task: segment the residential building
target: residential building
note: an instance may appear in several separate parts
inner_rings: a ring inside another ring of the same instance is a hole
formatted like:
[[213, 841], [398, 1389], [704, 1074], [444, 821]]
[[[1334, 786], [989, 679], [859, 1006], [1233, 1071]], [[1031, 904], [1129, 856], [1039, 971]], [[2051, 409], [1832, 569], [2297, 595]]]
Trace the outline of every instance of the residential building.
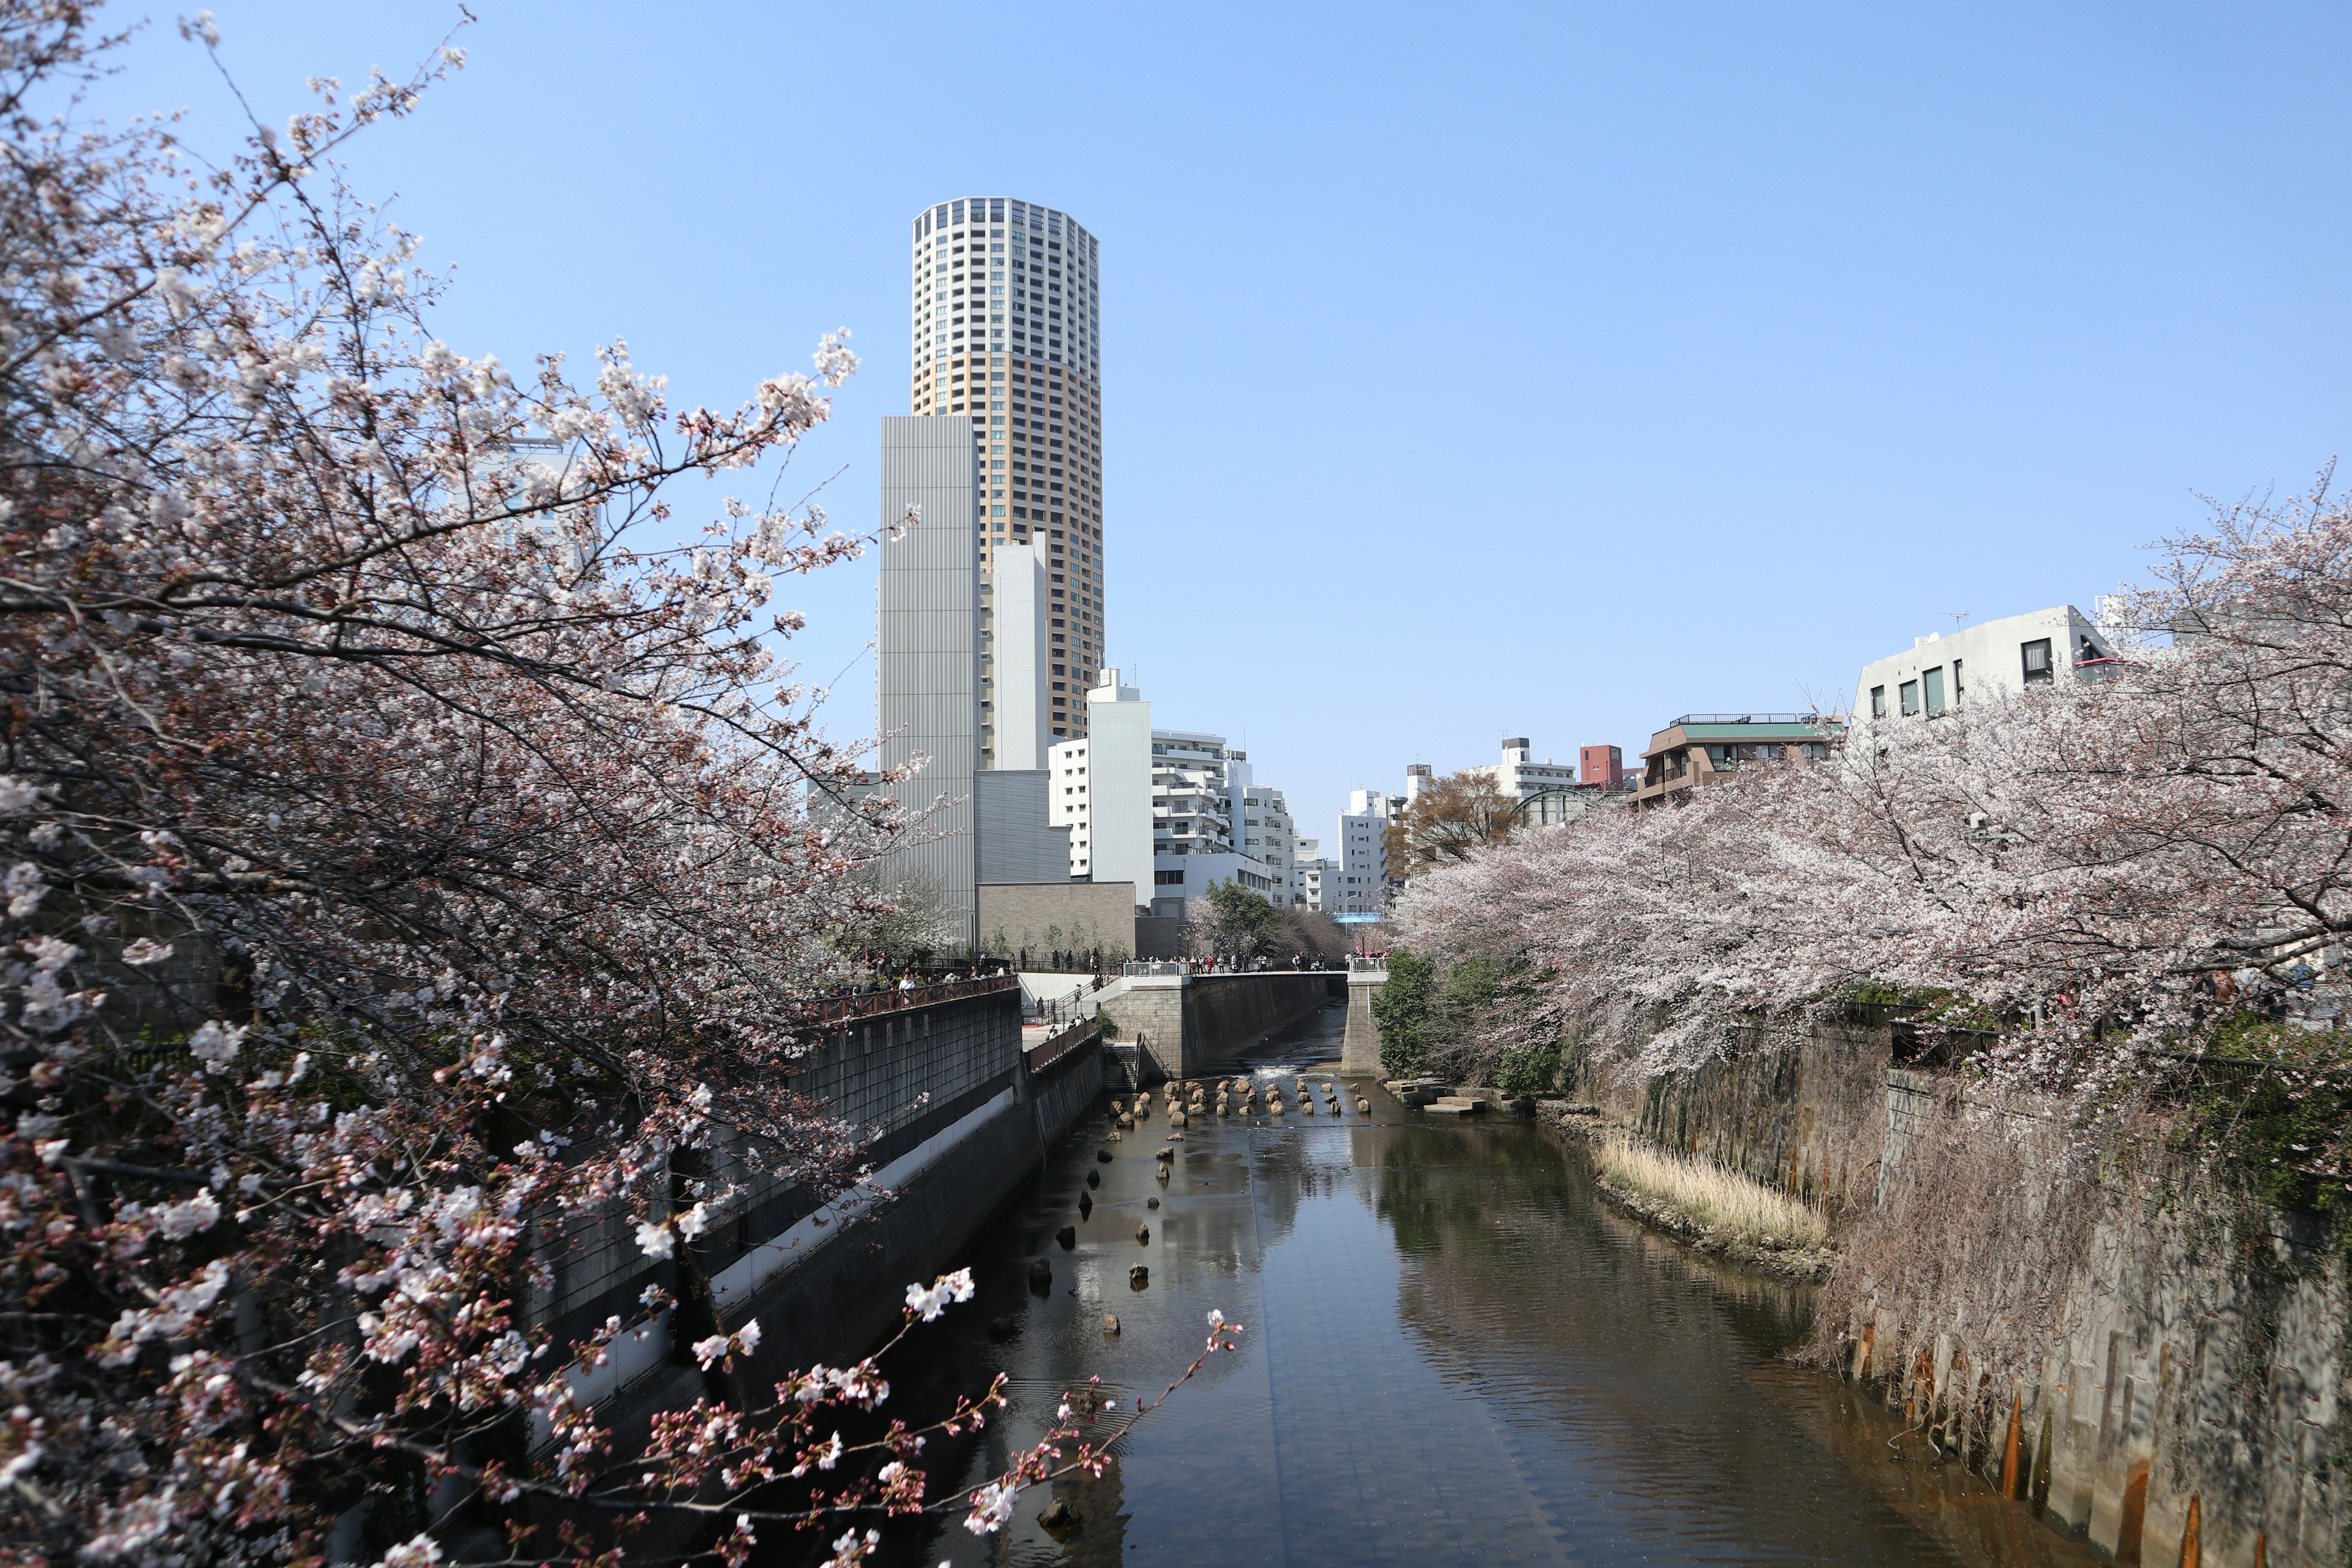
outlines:
[[1070, 868], [1073, 879], [1133, 883], [1139, 907], [1150, 900], [1154, 882], [1154, 763], [1150, 708], [1137, 688], [1122, 684], [1118, 668], [1102, 669], [1100, 681], [1087, 693], [1090, 733], [1085, 738], [1056, 742], [1048, 751], [1049, 821], [1070, 829]]
[[1858, 722], [1906, 718], [1932, 719], [1961, 705], [1968, 695], [2016, 691], [2060, 679], [2095, 679], [2116, 668], [2116, 656], [2108, 634], [2071, 604], [2000, 618], [1946, 633], [1916, 637], [1913, 647], [1863, 667], [1853, 710]]
[[1282, 908], [1291, 903], [1292, 870], [1297, 841], [1295, 826], [1283, 792], [1267, 785], [1245, 784], [1241, 789], [1241, 828], [1239, 847], [1242, 853], [1265, 864], [1273, 875], [1273, 885], [1265, 890], [1269, 901]]
[[1571, 789], [1577, 782], [1576, 769], [1547, 759], [1540, 763], [1534, 761], [1528, 737], [1507, 737], [1501, 742], [1502, 756], [1500, 763], [1464, 769], [1465, 773], [1484, 773], [1493, 778], [1504, 795], [1522, 801], [1548, 791]]
[[1327, 878], [1326, 911], [1338, 918], [1377, 919], [1386, 908], [1391, 884], [1384, 837], [1387, 826], [1404, 808], [1405, 797], [1375, 791], [1351, 791], [1348, 810], [1339, 816], [1338, 828], [1339, 849], [1336, 886]]
[[1339, 861], [1321, 856], [1319, 839], [1302, 838], [1296, 840], [1290, 887], [1290, 901], [1293, 906], [1317, 912], [1328, 912], [1328, 898], [1339, 875]]
[[1581, 787], [1611, 791], [1621, 790], [1624, 784], [1622, 748], [1612, 745], [1586, 745], [1580, 749], [1580, 776], [1578, 782]]
[[973, 780], [977, 766], [979, 564], [974, 523], [980, 483], [976, 455], [962, 423], [950, 417], [885, 417], [879, 473], [883, 522], [887, 525], [912, 512], [917, 520], [895, 539], [885, 527], [877, 584], [877, 722], [881, 763], [887, 769], [903, 766], [919, 751], [929, 760], [904, 794], [910, 804], [929, 808], [920, 842], [892, 853], [890, 874], [932, 891], [962, 915], [964, 946], [974, 941], [976, 883]]
[[[1027, 545], [1038, 548], [1045, 568], [1044, 705], [1051, 742], [1087, 735], [1090, 706], [1084, 699], [1101, 664], [1105, 646], [1097, 240], [1067, 214], [1001, 195], [944, 201], [918, 215], [911, 225], [912, 410], [917, 415], [955, 419], [978, 459], [975, 528], [982, 572], [996, 574], [1002, 551], [1027, 570]], [[993, 743], [982, 747], [982, 765], [1036, 766], [1029, 761], [1000, 762]], [[992, 700], [1002, 712], [1010, 674], [996, 672]], [[982, 629], [993, 635], [1002, 607], [992, 595]]]
[[1188, 901], [1204, 896], [1215, 883], [1231, 881], [1279, 904], [1287, 894], [1288, 862], [1271, 863], [1260, 856], [1265, 845], [1248, 846], [1249, 796], [1258, 794], [1264, 816], [1263, 792], [1255, 789], [1245, 752], [1229, 746], [1223, 737], [1201, 732], [1156, 730], [1151, 733], [1153, 822], [1155, 861], [1152, 913], [1181, 916]]
[[1432, 786], [1434, 781], [1434, 772], [1432, 764], [1417, 763], [1408, 764], [1405, 771], [1406, 774], [1405, 798], [1408, 805], [1418, 799], [1423, 791]]
[[1697, 713], [1683, 715], [1654, 734], [1643, 756], [1643, 771], [1633, 801], [1645, 807], [1681, 796], [1698, 785], [1719, 782], [1741, 769], [1796, 757], [1815, 761], [1826, 758], [1845, 729], [1842, 722], [1811, 713]]

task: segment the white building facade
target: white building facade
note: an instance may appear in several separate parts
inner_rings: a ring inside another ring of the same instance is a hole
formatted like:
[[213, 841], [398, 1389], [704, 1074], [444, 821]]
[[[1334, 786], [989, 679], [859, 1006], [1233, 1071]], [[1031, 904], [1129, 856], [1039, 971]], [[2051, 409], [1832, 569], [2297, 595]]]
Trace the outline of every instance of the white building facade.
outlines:
[[1465, 773], [1484, 773], [1493, 778], [1505, 796], [1523, 800], [1551, 792], [1571, 790], [1578, 783], [1575, 765], [1559, 763], [1548, 758], [1539, 763], [1533, 759], [1530, 739], [1523, 737], [1507, 737], [1502, 740], [1500, 763], [1465, 769]]
[[1859, 676], [1853, 710], [1856, 723], [1936, 718], [1963, 705], [1969, 696], [2015, 692], [2063, 679], [2095, 680], [2116, 668], [2111, 637], [2071, 604], [1989, 621], [1948, 634], [1929, 634], [1916, 639], [1912, 648], [1867, 664]]
[[1105, 668], [1099, 682], [1087, 693], [1090, 733], [1084, 739], [1057, 742], [1047, 749], [1049, 822], [1071, 829], [1070, 875], [1076, 879], [1132, 882], [1139, 907], [1150, 897], [1154, 879], [1153, 739], [1150, 706], [1137, 688], [1121, 684], [1118, 668]]
[[1374, 791], [1351, 791], [1349, 807], [1338, 819], [1337, 885], [1327, 876], [1326, 911], [1333, 916], [1376, 917], [1385, 912], [1389, 889], [1389, 874], [1384, 838], [1386, 827], [1404, 807], [1404, 797]]
[[1055, 737], [1048, 696], [1050, 661], [1046, 556], [1036, 545], [1027, 543], [997, 551], [992, 569], [981, 581], [980, 729], [983, 766], [994, 770], [1042, 769]]
[[1193, 731], [1155, 731], [1152, 735], [1155, 871], [1151, 909], [1154, 914], [1181, 916], [1190, 900], [1202, 897], [1218, 882], [1234, 882], [1277, 904], [1287, 894], [1287, 863], [1278, 870], [1248, 844], [1249, 797], [1255, 793], [1246, 753], [1229, 746], [1223, 736]]
[[1295, 907], [1319, 913], [1329, 912], [1326, 900], [1328, 889], [1337, 884], [1339, 862], [1320, 855], [1320, 840], [1314, 838], [1300, 838], [1296, 841], [1291, 879], [1291, 903]]
[[1266, 785], [1247, 783], [1239, 789], [1241, 816], [1240, 849], [1246, 856], [1255, 858], [1269, 868], [1275, 883], [1265, 894], [1278, 909], [1294, 903], [1292, 869], [1298, 838], [1282, 791]]

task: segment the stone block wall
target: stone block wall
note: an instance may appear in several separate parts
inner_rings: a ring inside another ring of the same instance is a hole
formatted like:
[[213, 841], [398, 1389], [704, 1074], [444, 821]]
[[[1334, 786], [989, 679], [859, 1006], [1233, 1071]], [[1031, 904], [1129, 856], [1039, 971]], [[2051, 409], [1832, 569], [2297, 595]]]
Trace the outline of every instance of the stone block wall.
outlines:
[[1099, 946], [1108, 957], [1123, 960], [1135, 952], [1135, 889], [1131, 882], [1063, 882], [982, 884], [978, 889], [978, 931], [982, 950], [993, 954], [1016, 955], [1025, 947], [1035, 956], [1058, 949], [1082, 952]]
[[1276, 973], [1129, 976], [1101, 994], [1100, 1010], [1117, 1025], [1121, 1049], [1132, 1051], [1135, 1068], [1145, 1083], [1196, 1076], [1263, 1036], [1322, 1006], [1330, 997], [1336, 974]]
[[[2011, 1326], [1967, 1321], [1975, 1279], [1946, 1277], [1909, 1324], [1874, 1304], [1845, 1325], [1850, 1373], [1882, 1381], [1886, 1395], [1951, 1442], [1963, 1435], [1958, 1411], [1995, 1412], [1995, 1432], [1969, 1449], [1973, 1463], [2116, 1563], [2179, 1563], [2193, 1505], [2204, 1568], [2340, 1568], [2352, 1543], [2346, 1515], [2352, 1503], [2352, 1305], [2345, 1248], [2314, 1217], [2219, 1200], [2179, 1173], [2100, 1190], [2097, 1216], [2025, 1294], [2051, 1300], [2052, 1337], [2021, 1376], [1992, 1387], [1983, 1340]], [[2000, 1139], [2029, 1172], [2057, 1173], [2068, 1156], [2060, 1107], [1979, 1104], [1951, 1076], [1894, 1066], [1889, 1026], [1860, 1021], [1814, 1029], [1791, 1041], [1736, 1040], [1727, 1057], [1685, 1074], [1630, 1082], [1576, 1057], [1574, 1092], [1624, 1127], [1856, 1216], [1881, 1205], [1914, 1249], [1937, 1249], [1945, 1226], [1989, 1228], [1985, 1214], [1952, 1212], [1981, 1200], [1910, 1186], [1890, 1201], [1895, 1177], [1951, 1139]], [[1969, 1268], [2017, 1272], [1996, 1241]], [[2009, 1463], [2006, 1415], [2017, 1411], [2017, 1457]]]
[[1378, 1026], [1370, 1004], [1386, 980], [1385, 972], [1350, 973], [1348, 977], [1347, 1000], [1348, 1008], [1343, 1042], [1341, 1067], [1343, 1072], [1378, 1075], [1381, 1071]]
[[1181, 1076], [1192, 1077], [1265, 1035], [1322, 1007], [1331, 997], [1335, 976], [1319, 973], [1276, 973], [1255, 974], [1213, 974], [1191, 978]]

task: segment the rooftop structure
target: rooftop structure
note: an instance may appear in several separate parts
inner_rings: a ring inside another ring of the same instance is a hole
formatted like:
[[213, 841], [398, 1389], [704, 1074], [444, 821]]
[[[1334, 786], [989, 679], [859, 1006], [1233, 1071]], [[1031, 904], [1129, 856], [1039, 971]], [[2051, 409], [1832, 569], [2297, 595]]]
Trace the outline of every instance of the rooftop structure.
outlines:
[[1643, 767], [1634, 803], [1648, 807], [1679, 797], [1699, 785], [1720, 782], [1742, 769], [1794, 758], [1813, 761], [1825, 759], [1845, 726], [1816, 713], [1718, 713], [1683, 714], [1655, 734], [1643, 755]]

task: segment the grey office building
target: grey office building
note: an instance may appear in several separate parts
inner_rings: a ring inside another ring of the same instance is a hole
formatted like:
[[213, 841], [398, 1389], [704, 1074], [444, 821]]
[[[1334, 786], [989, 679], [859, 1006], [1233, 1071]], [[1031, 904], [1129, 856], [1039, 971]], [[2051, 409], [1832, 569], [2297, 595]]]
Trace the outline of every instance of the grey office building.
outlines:
[[[931, 890], [960, 914], [967, 950], [976, 939], [975, 773], [978, 768], [979, 459], [967, 422], [956, 417], [895, 416], [883, 419], [881, 476], [883, 541], [877, 592], [877, 721], [883, 765], [902, 766], [919, 752], [929, 760], [920, 775], [898, 789], [901, 800], [931, 809], [913, 845], [892, 857], [895, 877]], [[887, 533], [913, 509], [919, 518], [895, 540]]]

